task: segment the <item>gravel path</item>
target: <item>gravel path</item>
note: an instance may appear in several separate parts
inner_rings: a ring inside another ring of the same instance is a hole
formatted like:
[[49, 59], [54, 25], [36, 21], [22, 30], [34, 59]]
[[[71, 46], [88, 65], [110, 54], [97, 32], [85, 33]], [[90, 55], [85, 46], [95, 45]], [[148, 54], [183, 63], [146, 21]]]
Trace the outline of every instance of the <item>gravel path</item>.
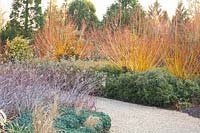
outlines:
[[106, 113], [110, 115], [112, 122], [111, 133], [200, 133], [200, 119], [189, 116], [188, 114], [182, 113], [175, 111], [166, 110], [153, 107], [149, 107], [133, 104], [102, 98], [97, 97], [97, 111], [101, 111]]

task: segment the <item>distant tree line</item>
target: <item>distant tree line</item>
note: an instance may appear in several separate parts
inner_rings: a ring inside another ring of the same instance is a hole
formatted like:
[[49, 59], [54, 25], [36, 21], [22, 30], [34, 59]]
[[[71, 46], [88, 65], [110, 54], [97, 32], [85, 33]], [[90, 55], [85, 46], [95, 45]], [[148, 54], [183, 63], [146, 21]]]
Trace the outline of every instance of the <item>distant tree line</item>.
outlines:
[[[12, 6], [12, 10], [10, 16], [10, 18], [6, 25], [1, 29], [0, 35], [2, 42], [6, 42], [7, 39], [11, 40], [17, 36], [22, 36], [25, 38], [32, 39], [34, 35], [34, 32], [43, 27], [48, 16], [50, 17], [49, 13], [56, 13], [58, 16], [61, 10], [65, 10], [67, 14], [74, 22], [77, 28], [77, 30], [81, 30], [85, 25], [86, 30], [90, 30], [98, 28], [107, 27], [112, 28], [110, 29], [115, 30], [120, 27], [127, 26], [132, 27], [133, 31], [139, 34], [144, 34], [142, 33], [148, 34], [148, 30], [149, 25], [153, 24], [158, 26], [160, 24], [165, 25], [169, 25], [172, 27], [171, 30], [173, 37], [180, 40], [176, 33], [179, 32], [183, 33], [183, 27], [189, 20], [189, 11], [184, 7], [182, 2], [179, 2], [175, 15], [172, 18], [172, 20], [169, 19], [167, 12], [162, 10], [161, 6], [157, 0], [155, 1], [153, 5], [149, 6], [148, 11], [145, 11], [137, 0], [118, 0], [109, 7], [108, 8], [106, 13], [104, 16], [102, 21], [99, 21], [96, 15], [96, 10], [94, 5], [88, 0], [74, 0], [68, 4], [67, 0], [65, 0], [61, 9], [56, 8], [56, 0], [49, 0], [49, 6], [45, 12], [42, 11], [41, 4], [42, 0], [13, 0]], [[196, 11], [196, 5], [191, 9]], [[190, 2], [190, 5], [194, 5], [192, 2]], [[155, 33], [160, 33], [163, 31], [156, 32]]]

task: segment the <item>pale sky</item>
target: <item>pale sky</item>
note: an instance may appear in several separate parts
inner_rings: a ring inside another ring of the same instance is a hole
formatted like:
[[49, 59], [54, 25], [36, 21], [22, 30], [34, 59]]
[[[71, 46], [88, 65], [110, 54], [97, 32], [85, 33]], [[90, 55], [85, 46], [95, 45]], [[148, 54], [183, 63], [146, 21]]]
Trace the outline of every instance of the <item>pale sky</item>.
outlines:
[[[101, 20], [103, 16], [106, 12], [107, 8], [116, 0], [91, 0], [95, 6], [96, 8], [96, 13], [99, 19]], [[158, 0], [164, 10], [168, 10], [167, 11], [170, 17], [173, 15], [174, 15], [175, 11], [176, 8], [179, 0]], [[11, 5], [13, 0], [0, 0], [0, 8], [2, 8], [3, 6], [3, 8], [7, 13], [6, 18], [8, 18], [10, 11]], [[148, 9], [149, 5], [150, 5], [156, 1], [154, 0], [139, 0], [139, 3], [145, 8], [143, 9]], [[45, 7], [48, 0], [42, 0], [43, 2], [42, 6], [43, 5]], [[63, 3], [63, 0], [57, 0], [59, 6], [60, 5]], [[186, 0], [182, 0], [185, 4], [186, 6]]]

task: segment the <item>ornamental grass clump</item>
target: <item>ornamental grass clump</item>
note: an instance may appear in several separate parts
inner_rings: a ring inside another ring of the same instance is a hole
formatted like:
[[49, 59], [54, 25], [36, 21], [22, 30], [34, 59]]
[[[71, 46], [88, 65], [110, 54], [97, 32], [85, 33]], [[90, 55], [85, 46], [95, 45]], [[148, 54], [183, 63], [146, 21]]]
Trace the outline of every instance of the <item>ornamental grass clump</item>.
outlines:
[[59, 97], [55, 96], [54, 101], [52, 104], [48, 105], [37, 105], [33, 111], [32, 116], [33, 114], [32, 119], [32, 121], [34, 132], [39, 133], [56, 133], [56, 131], [53, 127], [53, 123], [55, 119], [56, 119], [59, 114], [58, 109], [59, 107], [58, 102], [58, 98]]

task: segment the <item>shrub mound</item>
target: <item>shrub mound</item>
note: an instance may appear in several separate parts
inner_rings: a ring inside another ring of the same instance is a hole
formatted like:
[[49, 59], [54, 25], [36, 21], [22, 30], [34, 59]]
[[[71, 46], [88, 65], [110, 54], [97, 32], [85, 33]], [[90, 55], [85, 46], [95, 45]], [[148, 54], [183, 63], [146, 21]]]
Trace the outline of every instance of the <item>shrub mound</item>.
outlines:
[[181, 105], [188, 106], [195, 101], [199, 103], [200, 95], [200, 87], [196, 81], [179, 79], [169, 73], [163, 69], [153, 69], [155, 70], [151, 70], [144, 72], [138, 72], [132, 73], [128, 72], [114, 73], [112, 75], [112, 71], [108, 72], [107, 76], [106, 85], [102, 90], [101, 94], [105, 97], [120, 100], [127, 102], [135, 103], [140, 104], [167, 108], [175, 106], [178, 109]]
[[[79, 112], [73, 109], [65, 107], [63, 107], [59, 110], [59, 114], [58, 116], [54, 121], [52, 126], [59, 132], [64, 132], [69, 133], [73, 132], [74, 133], [100, 133], [105, 132], [103, 133], [109, 132], [109, 130], [111, 126], [111, 120], [109, 116], [101, 112], [91, 112], [87, 110], [80, 110]], [[8, 123], [6, 127], [8, 131], [22, 132], [24, 133], [25, 132], [30, 133], [34, 132], [34, 129], [32, 123], [32, 113], [28, 111], [26, 113], [26, 111], [23, 113], [18, 117], [9, 123]], [[87, 126], [83, 123], [91, 116], [99, 118], [99, 120], [98, 122], [93, 125], [95, 125], [94, 127], [90, 126]]]
[[7, 42], [6, 53], [5, 51], [6, 55], [6, 61], [16, 62], [23, 61], [28, 61], [32, 59], [33, 57], [33, 52], [30, 46], [29, 45], [29, 41], [25, 39], [24, 39], [21, 37], [17, 37], [12, 41], [11, 42], [9, 41]]
[[[87, 131], [91, 133], [95, 132], [94, 133], [98, 132], [99, 133], [104, 132], [108, 132], [111, 126], [111, 120], [109, 116], [101, 112], [91, 112], [87, 110], [82, 110], [78, 112], [77, 112], [74, 110], [67, 108], [62, 108], [60, 111], [60, 116], [56, 119], [54, 124], [55, 128], [56, 128], [62, 131], [69, 132], [70, 130], [79, 131], [80, 133], [84, 133], [84, 131]], [[97, 122], [94, 127], [89, 127], [84, 124], [86, 121], [90, 116], [97, 117], [101, 120]]]

